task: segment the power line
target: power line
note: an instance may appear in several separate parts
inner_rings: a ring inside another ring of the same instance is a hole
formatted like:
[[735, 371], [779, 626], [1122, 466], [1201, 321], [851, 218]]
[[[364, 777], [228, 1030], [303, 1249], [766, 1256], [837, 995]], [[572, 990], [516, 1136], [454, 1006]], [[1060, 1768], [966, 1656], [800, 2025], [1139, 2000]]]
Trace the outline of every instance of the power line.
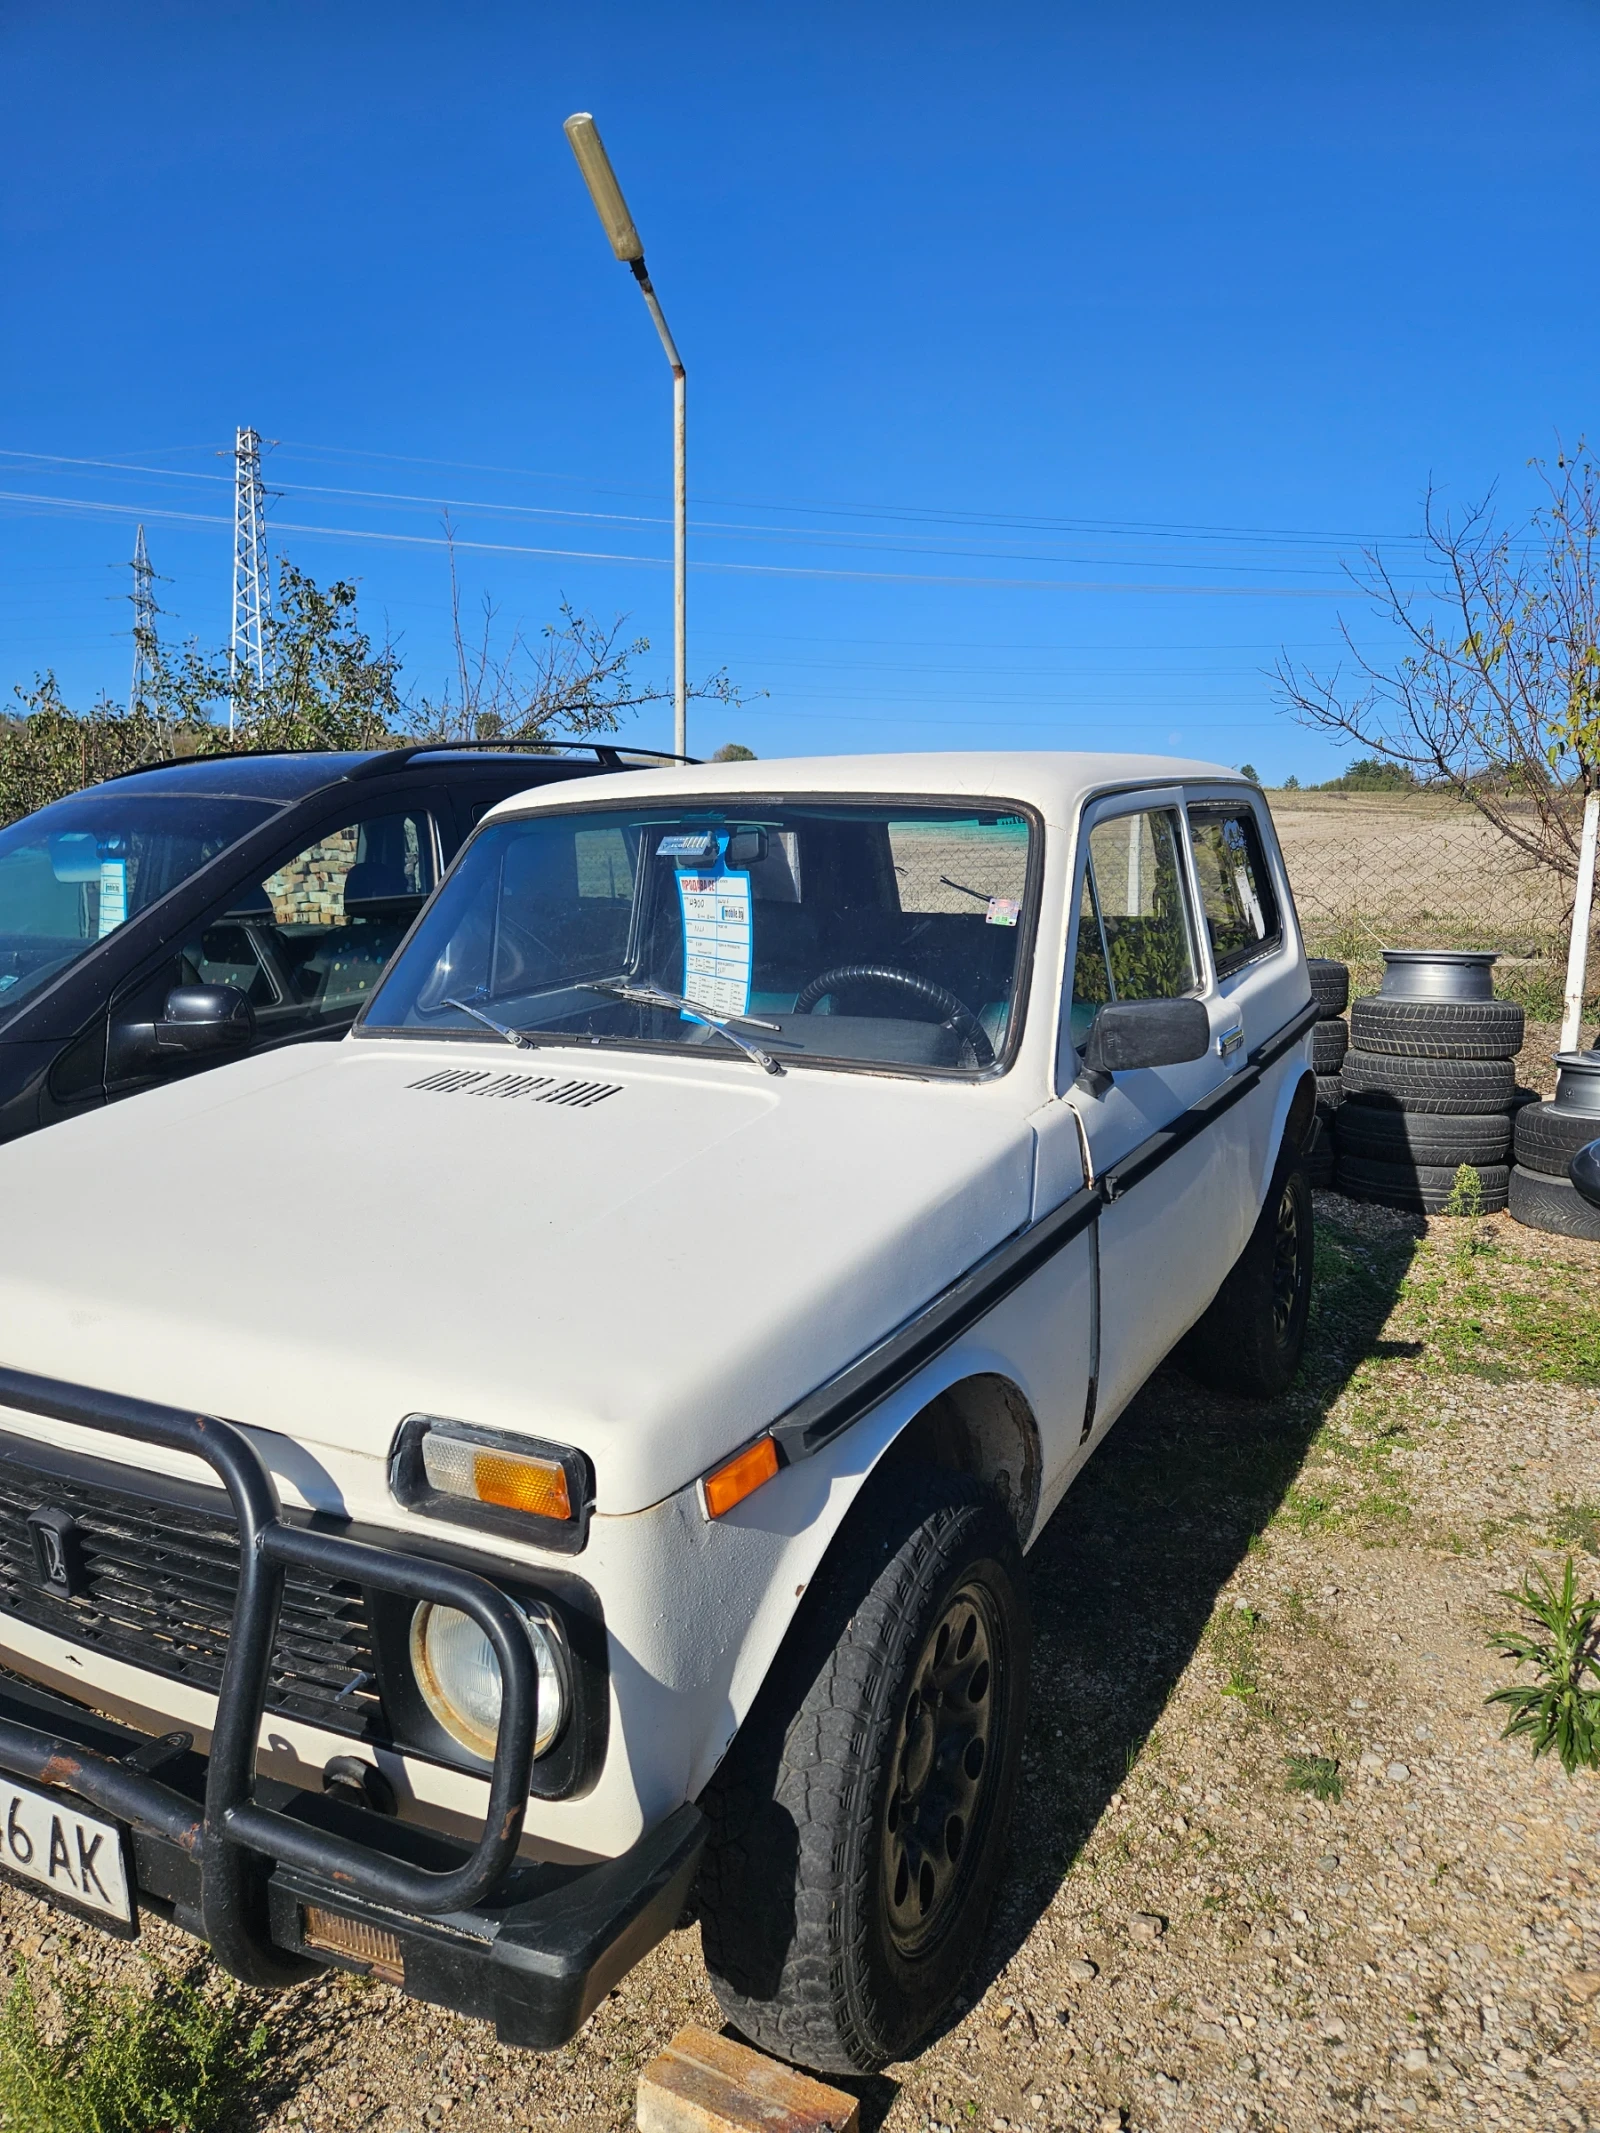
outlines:
[[[808, 566], [701, 559], [691, 565], [697, 572], [970, 589], [1003, 589], [1082, 593], [1307, 600], [1350, 598], [1353, 588], [1191, 584], [1164, 584], [863, 570], [824, 565]], [[588, 551], [386, 531], [279, 520], [277, 530], [315, 538], [352, 540], [383, 544], [658, 569], [671, 568], [671, 558], [607, 551]], [[46, 508], [148, 518], [193, 525], [227, 524], [222, 516], [110, 501], [61, 497], [0, 490], [0, 501]]]

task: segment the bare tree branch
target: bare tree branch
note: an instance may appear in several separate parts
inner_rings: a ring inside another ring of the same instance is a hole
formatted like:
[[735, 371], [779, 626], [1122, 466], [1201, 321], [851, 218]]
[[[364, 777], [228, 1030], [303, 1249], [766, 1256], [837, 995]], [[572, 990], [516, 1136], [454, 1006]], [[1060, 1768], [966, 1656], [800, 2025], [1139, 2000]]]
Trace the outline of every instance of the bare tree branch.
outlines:
[[1574, 453], [1559, 452], [1553, 467], [1534, 462], [1546, 495], [1521, 528], [1509, 529], [1496, 516], [1493, 496], [1452, 517], [1429, 486], [1423, 513], [1423, 550], [1436, 582], [1420, 591], [1400, 584], [1377, 549], [1346, 569], [1352, 584], [1399, 634], [1399, 655], [1387, 665], [1368, 655], [1343, 617], [1339, 625], [1350, 666], [1320, 677], [1281, 656], [1275, 671], [1280, 703], [1305, 725], [1347, 738], [1426, 783], [1446, 787], [1475, 808], [1528, 865], [1574, 880], [1582, 801], [1600, 779], [1600, 470], [1581, 439]]

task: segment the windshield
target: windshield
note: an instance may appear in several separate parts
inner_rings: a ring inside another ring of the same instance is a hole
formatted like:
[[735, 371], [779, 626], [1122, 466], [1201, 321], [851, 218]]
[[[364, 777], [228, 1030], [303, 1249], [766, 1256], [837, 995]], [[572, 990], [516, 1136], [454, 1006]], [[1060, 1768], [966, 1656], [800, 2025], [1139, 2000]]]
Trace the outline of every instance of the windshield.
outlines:
[[277, 810], [270, 802], [199, 795], [142, 795], [110, 783], [48, 806], [0, 831], [0, 1015], [11, 1008]]
[[903, 804], [765, 804], [743, 811], [644, 803], [632, 810], [554, 812], [491, 824], [470, 845], [363, 1016], [364, 1031], [486, 1038], [486, 1023], [522, 1042], [592, 1042], [729, 1051], [737, 1037], [785, 1066], [814, 1062], [975, 1073], [1004, 1057], [1015, 1024], [1032, 831], [1020, 812]]

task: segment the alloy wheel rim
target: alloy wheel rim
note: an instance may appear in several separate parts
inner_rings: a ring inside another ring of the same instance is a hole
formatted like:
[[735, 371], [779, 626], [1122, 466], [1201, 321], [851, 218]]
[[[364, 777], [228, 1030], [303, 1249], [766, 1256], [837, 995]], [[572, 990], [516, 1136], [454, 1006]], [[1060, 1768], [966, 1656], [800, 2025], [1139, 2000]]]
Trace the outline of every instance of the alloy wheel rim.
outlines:
[[1303, 1236], [1298, 1199], [1291, 1180], [1285, 1184], [1277, 1211], [1272, 1286], [1272, 1304], [1274, 1335], [1280, 1347], [1286, 1344], [1300, 1287], [1303, 1255]]
[[993, 1743], [997, 1636], [985, 1594], [969, 1585], [954, 1595], [924, 1643], [903, 1702], [881, 1831], [881, 1869], [884, 1907], [890, 1937], [902, 1956], [915, 1956], [939, 1939], [958, 1906], [977, 1847], [978, 1827], [986, 1801]]

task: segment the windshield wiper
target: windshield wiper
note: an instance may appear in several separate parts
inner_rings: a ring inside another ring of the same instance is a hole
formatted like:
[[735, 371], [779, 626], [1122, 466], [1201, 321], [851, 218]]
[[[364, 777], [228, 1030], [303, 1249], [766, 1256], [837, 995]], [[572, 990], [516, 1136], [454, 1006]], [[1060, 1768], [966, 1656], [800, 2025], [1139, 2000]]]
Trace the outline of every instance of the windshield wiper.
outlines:
[[446, 999], [443, 1004], [466, 1014], [483, 1024], [509, 1044], [519, 1048], [537, 1049], [536, 1041], [491, 1017], [466, 1001], [452, 997]]
[[670, 1008], [681, 1012], [719, 1034], [771, 1075], [782, 1076], [785, 1070], [772, 1055], [739, 1035], [730, 1023], [782, 1034], [781, 1025], [745, 1015], [719, 1016], [700, 1003], [655, 987], [631, 985], [621, 980], [591, 981], [590, 988], [639, 1004]]

